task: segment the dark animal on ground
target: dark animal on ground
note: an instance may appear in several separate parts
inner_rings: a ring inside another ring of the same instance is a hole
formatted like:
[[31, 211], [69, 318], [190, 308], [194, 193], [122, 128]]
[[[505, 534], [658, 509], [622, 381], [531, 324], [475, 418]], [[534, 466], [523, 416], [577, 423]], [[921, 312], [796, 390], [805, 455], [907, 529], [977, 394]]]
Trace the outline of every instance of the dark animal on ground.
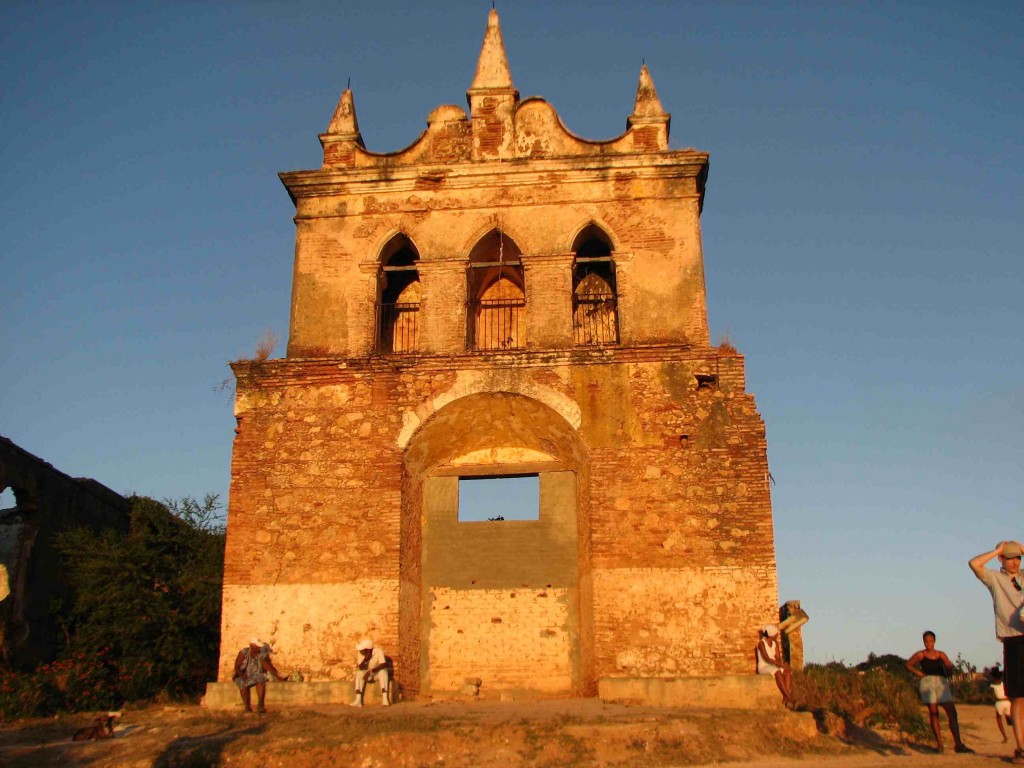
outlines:
[[114, 734], [113, 724], [117, 717], [115, 714], [98, 717], [96, 725], [82, 728], [77, 731], [73, 737], [73, 741], [96, 740], [101, 739], [112, 738]]

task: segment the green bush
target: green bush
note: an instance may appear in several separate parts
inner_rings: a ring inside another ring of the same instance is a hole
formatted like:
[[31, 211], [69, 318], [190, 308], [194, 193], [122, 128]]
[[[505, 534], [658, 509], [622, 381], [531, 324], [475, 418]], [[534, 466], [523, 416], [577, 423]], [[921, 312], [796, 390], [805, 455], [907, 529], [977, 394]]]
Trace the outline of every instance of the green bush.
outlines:
[[74, 530], [58, 537], [58, 546], [65, 559], [68, 575], [75, 597], [69, 619], [72, 652], [89, 654], [109, 646], [117, 671], [116, 680], [125, 699], [151, 698], [162, 692], [175, 697], [197, 693], [205, 682], [215, 677], [219, 643], [221, 582], [223, 570], [224, 529], [216, 496], [208, 495], [202, 504], [188, 497], [179, 502], [160, 503], [145, 497], [131, 496], [130, 528], [127, 536], [111, 531]]
[[161, 696], [181, 697], [200, 693], [205, 682], [215, 678], [219, 648], [220, 602], [223, 567], [224, 526], [217, 497], [209, 494], [202, 503], [189, 498], [161, 503], [145, 497], [130, 496], [130, 525], [127, 534], [81, 528], [58, 534], [56, 542], [73, 595], [69, 609], [58, 605], [60, 622], [67, 632], [67, 645], [58, 659], [28, 672], [0, 671], [0, 719], [113, 708], [127, 701], [149, 700]]
[[152, 699], [158, 696], [182, 697], [199, 693], [206, 681], [215, 679], [219, 642], [224, 526], [217, 497], [209, 494], [201, 503], [187, 497], [178, 502], [161, 503], [145, 497], [130, 496], [130, 525], [127, 533], [80, 528], [56, 535], [56, 541], [73, 595], [69, 608], [61, 608], [60, 622], [67, 632], [67, 644], [59, 659], [29, 672], [0, 672], [0, 718], [50, 715], [56, 712], [112, 708], [124, 702]]

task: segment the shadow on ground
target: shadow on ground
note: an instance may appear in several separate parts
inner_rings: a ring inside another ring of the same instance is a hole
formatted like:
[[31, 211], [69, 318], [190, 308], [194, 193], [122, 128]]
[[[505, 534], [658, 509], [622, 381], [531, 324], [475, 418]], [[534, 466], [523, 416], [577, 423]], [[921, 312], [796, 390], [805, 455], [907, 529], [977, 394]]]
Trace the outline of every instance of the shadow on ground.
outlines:
[[226, 747], [240, 738], [260, 736], [266, 728], [265, 723], [247, 728], [238, 729], [228, 726], [215, 733], [194, 737], [179, 737], [170, 742], [165, 749], [152, 763], [152, 768], [213, 768], [222, 764], [221, 758]]

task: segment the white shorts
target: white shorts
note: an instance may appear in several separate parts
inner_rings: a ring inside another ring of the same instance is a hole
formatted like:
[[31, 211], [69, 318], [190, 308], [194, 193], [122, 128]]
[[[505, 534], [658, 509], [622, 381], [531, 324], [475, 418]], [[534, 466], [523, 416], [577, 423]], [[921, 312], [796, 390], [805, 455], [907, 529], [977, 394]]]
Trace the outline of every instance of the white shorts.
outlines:
[[995, 709], [997, 716], [1002, 716], [1009, 719], [1011, 716], [1011, 702], [1007, 699], [1003, 699], [995, 702]]
[[773, 676], [782, 670], [782, 668], [763, 661], [758, 664], [757, 673], [759, 675]]
[[942, 704], [953, 703], [953, 699], [948, 679], [946, 677], [938, 675], [927, 675], [919, 680], [919, 691], [922, 704]]

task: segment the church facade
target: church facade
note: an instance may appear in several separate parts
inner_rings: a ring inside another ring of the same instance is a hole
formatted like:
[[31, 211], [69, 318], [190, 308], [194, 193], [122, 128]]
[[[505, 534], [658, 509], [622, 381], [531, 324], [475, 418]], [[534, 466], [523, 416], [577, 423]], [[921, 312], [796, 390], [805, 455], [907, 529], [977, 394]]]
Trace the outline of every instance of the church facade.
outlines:
[[[521, 99], [512, 81], [497, 15], [492, 9], [467, 106], [442, 105], [429, 114], [423, 135], [404, 150], [382, 155], [364, 149], [351, 91], [345, 90], [325, 134], [321, 168], [280, 174], [295, 205], [296, 240], [290, 329], [286, 358], [235, 362], [237, 427], [233, 450], [224, 587], [220, 681], [229, 682], [234, 654], [255, 634], [273, 643], [279, 669], [301, 671], [308, 685], [350, 681], [355, 643], [369, 635], [391, 655], [405, 692], [424, 697], [457, 696], [475, 678], [482, 696], [618, 695], [672, 682], [752, 677], [757, 629], [779, 616], [765, 426], [745, 385], [744, 358], [729, 345], [709, 342], [700, 222], [709, 163], [706, 152], [669, 148], [669, 122], [646, 66], [641, 69], [634, 108], [621, 137], [595, 142], [571, 134], [545, 99]], [[471, 483], [494, 478], [527, 479], [529, 519], [465, 520], [460, 505]]]

